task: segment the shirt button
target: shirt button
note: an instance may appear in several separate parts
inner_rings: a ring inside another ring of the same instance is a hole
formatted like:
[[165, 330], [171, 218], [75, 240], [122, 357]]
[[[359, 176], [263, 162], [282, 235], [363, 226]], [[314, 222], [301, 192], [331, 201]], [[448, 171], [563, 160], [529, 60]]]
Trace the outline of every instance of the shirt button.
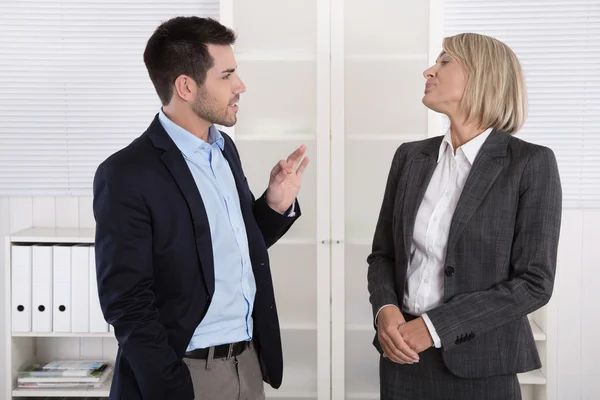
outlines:
[[424, 281], [424, 283], [428, 283], [429, 282], [428, 278], [425, 278]]
[[435, 217], [434, 215], [433, 220], [435, 223], [438, 219], [438, 217], [436, 216]]
[[433, 247], [428, 247], [428, 252], [430, 252], [431, 253], [433, 249], [431, 248]]

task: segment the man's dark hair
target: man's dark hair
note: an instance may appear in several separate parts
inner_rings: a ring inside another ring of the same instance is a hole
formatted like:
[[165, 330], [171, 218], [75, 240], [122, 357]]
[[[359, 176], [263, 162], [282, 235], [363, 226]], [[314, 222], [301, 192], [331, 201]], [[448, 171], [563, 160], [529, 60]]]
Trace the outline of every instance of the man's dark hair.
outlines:
[[202, 85], [206, 78], [207, 72], [214, 64], [214, 60], [208, 51], [207, 44], [220, 45], [233, 45], [236, 38], [235, 33], [212, 18], [188, 17], [176, 17], [161, 24], [155, 31], [148, 41], [144, 53], [144, 61], [151, 80], [163, 105], [169, 104], [173, 93], [173, 85], [177, 77], [183, 74], [191, 77], [198, 85]]

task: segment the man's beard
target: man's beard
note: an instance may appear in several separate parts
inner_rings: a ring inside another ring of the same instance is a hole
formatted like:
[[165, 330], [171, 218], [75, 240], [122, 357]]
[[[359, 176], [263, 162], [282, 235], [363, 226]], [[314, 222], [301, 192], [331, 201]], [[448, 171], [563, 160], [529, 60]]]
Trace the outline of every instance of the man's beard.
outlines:
[[204, 87], [199, 87], [198, 97], [192, 106], [192, 109], [198, 117], [213, 124], [221, 125], [227, 127], [233, 126], [237, 122], [237, 118], [235, 114], [229, 110], [229, 105], [222, 109], [218, 107], [216, 99], [210, 95], [208, 93]]

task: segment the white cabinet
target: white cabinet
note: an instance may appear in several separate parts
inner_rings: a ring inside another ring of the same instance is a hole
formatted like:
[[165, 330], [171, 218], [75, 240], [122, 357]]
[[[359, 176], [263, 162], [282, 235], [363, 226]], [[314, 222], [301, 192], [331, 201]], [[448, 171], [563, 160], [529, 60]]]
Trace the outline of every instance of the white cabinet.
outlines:
[[248, 88], [241, 97], [238, 121], [235, 127], [235, 138], [250, 186], [258, 197], [266, 187], [270, 171], [279, 159], [285, 158], [303, 143], [307, 146], [307, 155], [311, 161], [305, 173], [299, 198], [302, 216], [279, 243], [269, 250], [277, 304], [280, 317], [284, 358], [284, 376], [281, 388], [275, 391], [267, 387], [267, 398], [272, 399], [318, 399], [330, 398], [330, 247], [329, 172], [330, 168], [329, 89], [330, 54], [328, 1], [276, 0], [232, 0], [226, 8], [232, 10], [231, 25], [238, 35], [235, 47], [239, 75]]
[[[9, 300], [13, 292], [25, 290], [26, 283], [13, 288], [11, 281], [15, 245], [21, 246], [46, 245], [62, 245], [70, 247], [76, 244], [91, 246], [94, 241], [94, 229], [74, 229], [34, 228], [20, 231], [6, 238], [5, 259], [3, 275], [5, 286], [6, 300], [4, 313], [5, 317], [5, 340], [2, 360], [6, 374], [3, 387], [5, 392], [0, 393], [0, 398], [4, 399], [47, 396], [54, 397], [82, 397], [87, 396], [108, 397], [110, 386], [110, 380], [97, 389], [15, 389], [17, 372], [22, 368], [35, 362], [49, 362], [57, 358], [70, 359], [87, 358], [114, 359], [117, 351], [117, 343], [112, 332], [99, 333], [83, 332], [58, 332], [51, 330], [47, 332], [41, 332], [31, 329], [17, 332], [13, 329], [11, 317], [16, 310], [16, 305]], [[89, 268], [89, 263], [84, 265], [69, 264], [71, 271], [80, 268]], [[57, 314], [59, 305], [53, 303], [52, 312]], [[22, 268], [16, 262], [14, 268]]]
[[371, 244], [393, 155], [398, 146], [405, 141], [424, 139], [428, 136], [428, 112], [421, 102], [424, 85], [423, 71], [427, 68], [429, 60], [428, 36], [429, 12], [422, 2], [414, 0], [401, 2], [348, 0], [333, 2], [332, 14], [340, 16], [332, 26], [332, 36], [340, 41], [332, 44], [332, 165], [333, 175], [341, 178], [332, 181], [332, 227], [334, 243], [332, 252], [332, 399], [357, 399], [374, 400], [379, 398], [379, 356], [372, 343], [375, 334], [367, 287], [367, 257], [371, 250]]

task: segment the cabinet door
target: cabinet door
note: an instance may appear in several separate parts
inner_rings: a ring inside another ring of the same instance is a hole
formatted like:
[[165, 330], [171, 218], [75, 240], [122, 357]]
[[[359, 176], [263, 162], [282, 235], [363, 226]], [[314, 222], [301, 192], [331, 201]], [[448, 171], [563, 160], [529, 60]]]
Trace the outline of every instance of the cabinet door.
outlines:
[[268, 399], [330, 399], [330, 317], [329, 298], [330, 248], [328, 243], [330, 227], [329, 202], [329, 46], [328, 9], [317, 1], [297, 0], [231, 0], [232, 25], [238, 36], [234, 49], [240, 76], [247, 86], [247, 91], [241, 95], [238, 121], [235, 127], [235, 140], [239, 150], [248, 182], [256, 197], [260, 196], [267, 187], [271, 170], [280, 159], [285, 159], [302, 144], [306, 145], [310, 162], [303, 176], [303, 182], [298, 199], [302, 215], [278, 243], [269, 249], [271, 265], [281, 329], [284, 358], [284, 381], [279, 391], [266, 386]]
[[414, 0], [398, 2], [375, 0], [368, 2], [357, 0], [334, 0], [332, 10], [336, 18], [332, 19], [332, 175], [337, 178], [332, 181], [332, 227], [334, 243], [332, 247], [332, 314], [333, 318], [332, 365], [333, 399], [379, 399], [379, 356], [372, 344], [375, 333], [367, 286], [367, 257], [371, 250], [372, 240], [382, 201], [385, 186], [394, 153], [403, 142], [427, 138], [427, 110], [422, 103], [424, 84], [423, 71], [427, 68], [429, 55], [428, 25], [429, 19], [428, 4]]

